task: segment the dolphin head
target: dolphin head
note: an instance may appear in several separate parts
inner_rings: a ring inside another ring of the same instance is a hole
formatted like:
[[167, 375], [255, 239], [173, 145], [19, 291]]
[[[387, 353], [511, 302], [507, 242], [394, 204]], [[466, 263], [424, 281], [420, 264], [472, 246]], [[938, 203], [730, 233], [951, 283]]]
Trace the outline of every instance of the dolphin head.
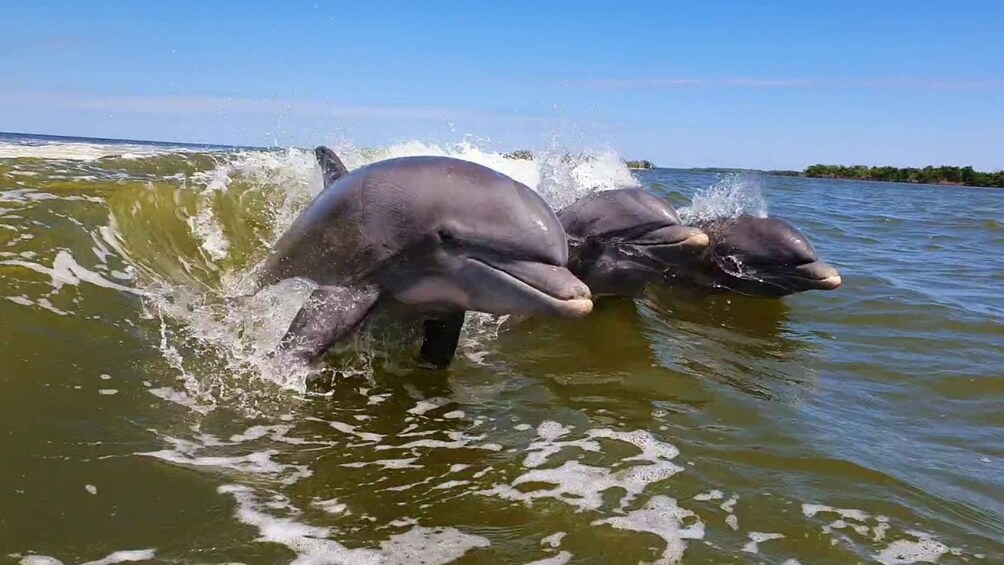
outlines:
[[803, 233], [785, 220], [772, 217], [760, 218], [744, 215], [732, 220], [718, 220], [705, 229], [713, 236], [709, 256], [715, 268], [725, 273], [735, 285], [736, 290], [764, 296], [781, 296], [809, 290], [830, 290], [838, 288], [842, 282], [838, 269], [820, 260], [814, 246]]
[[707, 247], [710, 239], [700, 229], [682, 225], [676, 211], [663, 199], [639, 189], [619, 189], [593, 193], [559, 212], [558, 216], [571, 241], [572, 255], [570, 266], [574, 272], [585, 280], [595, 292], [602, 288], [605, 293], [620, 294], [634, 291], [647, 280], [657, 278], [667, 269], [697, 255]]
[[566, 268], [568, 253], [566, 236], [553, 211], [535, 191], [500, 173], [470, 162], [444, 157], [413, 157], [389, 160], [372, 166], [361, 197], [369, 230], [380, 234], [378, 245], [396, 256], [378, 276], [381, 284], [398, 301], [426, 309], [469, 310], [500, 314], [583, 316], [592, 310], [590, 290]]

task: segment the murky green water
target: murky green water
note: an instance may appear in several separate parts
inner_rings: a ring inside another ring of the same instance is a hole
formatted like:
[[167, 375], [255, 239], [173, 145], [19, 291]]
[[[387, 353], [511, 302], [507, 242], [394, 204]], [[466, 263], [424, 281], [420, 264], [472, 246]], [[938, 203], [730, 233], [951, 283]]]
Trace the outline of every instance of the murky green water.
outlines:
[[[225, 298], [321, 182], [308, 153], [160, 153], [142, 147], [6, 145], [0, 169], [0, 560], [118, 561], [128, 559], [183, 563], [382, 563], [622, 563], [683, 561], [697, 563], [851, 563], [875, 561], [1001, 562], [1004, 557], [1004, 193], [989, 190], [777, 178], [735, 178], [662, 170], [636, 173], [636, 179], [684, 207], [700, 191], [703, 206], [759, 206], [758, 186], [772, 213], [790, 219], [812, 237], [823, 258], [842, 269], [844, 288], [774, 301], [654, 290], [641, 299], [605, 301], [585, 320], [470, 320], [459, 359], [447, 373], [417, 369], [405, 338], [384, 332], [365, 339], [358, 353], [338, 357], [330, 395], [305, 395], [301, 368], [271, 366], [264, 355], [295, 311], [298, 289], [286, 286], [253, 299]], [[622, 183], [628, 173], [611, 160], [509, 165], [496, 156], [456, 147], [450, 151], [498, 165], [560, 205], [591, 188]], [[348, 152], [350, 168], [364, 157]]]

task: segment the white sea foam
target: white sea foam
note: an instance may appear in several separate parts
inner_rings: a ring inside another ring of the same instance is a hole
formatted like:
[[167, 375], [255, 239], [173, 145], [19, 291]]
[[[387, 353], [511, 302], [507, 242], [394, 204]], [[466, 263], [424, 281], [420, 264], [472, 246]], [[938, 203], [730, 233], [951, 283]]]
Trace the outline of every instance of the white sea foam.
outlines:
[[19, 561], [19, 565], [63, 565], [63, 562], [53, 557], [41, 555], [28, 555], [22, 557]]
[[99, 274], [84, 267], [77, 263], [72, 254], [64, 249], [57, 252], [52, 268], [32, 262], [17, 260], [6, 260], [0, 261], [0, 265], [18, 266], [51, 276], [51, 284], [54, 290], [58, 291], [65, 285], [78, 286], [82, 281], [101, 287], [134, 294], [146, 294], [141, 290], [127, 287], [108, 280]]
[[[508, 484], [498, 484], [480, 493], [510, 500], [522, 501], [528, 504], [538, 499], [552, 498], [583, 510], [598, 510], [603, 506], [603, 492], [618, 486], [624, 492], [617, 508], [625, 508], [651, 484], [664, 480], [684, 470], [670, 461], [679, 454], [674, 446], [657, 440], [647, 431], [620, 432], [607, 429], [588, 430], [584, 439], [559, 441], [568, 431], [555, 422], [546, 422], [537, 429], [542, 441], [532, 443], [528, 450], [540, 451], [523, 464], [530, 469]], [[576, 460], [567, 461], [557, 468], [538, 469], [548, 458], [569, 446], [596, 452], [601, 450], [597, 440], [602, 438], [632, 445], [640, 450], [640, 454], [623, 459], [620, 463], [644, 462], [645, 464], [627, 466], [617, 470], [605, 467], [586, 465]], [[549, 488], [521, 491], [518, 486], [538, 483], [555, 485]]]
[[916, 538], [915, 540], [900, 539], [893, 542], [879, 552], [875, 557], [876, 561], [885, 565], [899, 565], [917, 563], [935, 563], [946, 553], [952, 553], [957, 555], [961, 552], [933, 539], [929, 534], [918, 532], [908, 532]]
[[412, 458], [390, 459], [344, 463], [340, 466], [351, 468], [360, 468], [372, 465], [380, 467], [382, 469], [394, 469], [417, 468], [422, 468], [422, 465], [413, 465], [417, 458]]
[[[119, 563], [142, 561], [147, 561], [155, 559], [156, 553], [154, 549], [143, 549], [141, 550], [124, 550], [114, 552], [100, 559], [81, 563], [81, 565], [113, 565]], [[41, 555], [27, 555], [20, 558], [19, 565], [63, 565], [63, 561], [52, 557]]]
[[[259, 529], [259, 541], [278, 543], [284, 545], [298, 555], [292, 563], [303, 564], [390, 564], [409, 565], [419, 558], [423, 564], [437, 565], [455, 561], [473, 549], [489, 547], [491, 543], [486, 538], [461, 532], [454, 528], [428, 528], [416, 525], [404, 533], [394, 535], [380, 543], [380, 549], [360, 548], [351, 549], [331, 538], [336, 532], [330, 527], [313, 526], [293, 519], [302, 513], [283, 496], [275, 496], [267, 503], [262, 502], [251, 488], [239, 485], [225, 485], [218, 488], [220, 493], [232, 495], [238, 506], [236, 513], [239, 521]], [[273, 515], [275, 511], [284, 512], [285, 516]]]
[[807, 504], [802, 504], [802, 512], [807, 517], [813, 517], [819, 513], [834, 513], [844, 517], [859, 521], [864, 521], [871, 517], [869, 514], [857, 509], [847, 509], [837, 508], [825, 505], [815, 504]]
[[935, 540], [932, 534], [913, 530], [906, 530], [904, 534], [913, 539], [905, 539], [902, 534], [894, 534], [888, 517], [880, 515], [872, 515], [861, 510], [848, 508], [839, 508], [826, 505], [807, 503], [802, 505], [802, 512], [806, 517], [811, 518], [821, 515], [836, 515], [838, 518], [820, 527], [823, 533], [835, 535], [833, 540], [841, 539], [850, 540], [843, 532], [856, 534], [865, 542], [880, 542], [890, 537], [897, 538], [892, 541], [875, 556], [875, 560], [887, 565], [925, 562], [934, 563], [944, 554], [962, 555], [962, 551]]
[[148, 388], [147, 392], [162, 399], [187, 408], [193, 412], [205, 414], [212, 410], [212, 404], [203, 404], [183, 391], [179, 391], [170, 387]]
[[141, 550], [126, 550], [114, 552], [101, 559], [84, 563], [83, 565], [109, 565], [127, 562], [146, 561], [155, 559], [155, 549], [143, 549]]
[[568, 534], [565, 532], [556, 532], [556, 533], [546, 537], [541, 540], [541, 545], [546, 545], [552, 548], [556, 548], [560, 546], [562, 540]]
[[343, 433], [355, 436], [367, 442], [379, 443], [385, 437], [380, 434], [357, 431], [356, 426], [335, 421], [332, 421], [327, 423], [333, 428]]
[[724, 494], [719, 490], [715, 489], [705, 493], [701, 493], [693, 497], [694, 500], [701, 501], [719, 500], [723, 498]]
[[330, 514], [345, 514], [348, 510], [347, 505], [334, 498], [324, 500], [316, 499], [311, 502], [311, 505], [320, 509]]
[[593, 522], [593, 525], [609, 525], [619, 529], [652, 533], [666, 541], [666, 548], [655, 564], [664, 564], [677, 563], [682, 559], [687, 539], [702, 539], [705, 534], [705, 526], [694, 513], [678, 506], [675, 499], [659, 495], [651, 498], [643, 508], [630, 512], [623, 516], [618, 516]]
[[273, 450], [252, 453], [247, 455], [230, 457], [218, 456], [192, 457], [169, 450], [162, 450], [155, 452], [141, 453], [140, 455], [150, 456], [169, 462], [177, 464], [200, 467], [215, 467], [226, 468], [241, 473], [270, 475], [275, 476], [284, 475], [281, 482], [285, 484], [291, 484], [313, 474], [306, 466], [286, 465], [275, 462], [271, 458], [278, 453]]
[[242, 455], [199, 455], [208, 447], [224, 446], [228, 444], [210, 436], [200, 435], [201, 443], [161, 434], [160, 438], [170, 445], [170, 448], [152, 452], [136, 453], [138, 455], [151, 457], [174, 464], [193, 467], [207, 467], [224, 469], [239, 475], [260, 475], [277, 480], [281, 483], [289, 485], [312, 475], [312, 471], [305, 465], [283, 464], [272, 459], [280, 452], [273, 449], [255, 451]]
[[473, 549], [490, 547], [490, 541], [486, 538], [461, 532], [454, 528], [429, 528], [416, 526], [404, 533], [392, 536], [387, 540], [381, 543], [382, 563], [389, 565], [411, 565], [417, 561], [434, 565], [443, 564], [455, 561]]
[[149, 156], [165, 153], [171, 151], [166, 148], [162, 149], [147, 145], [106, 144], [78, 142], [49, 142], [42, 144], [28, 144], [0, 143], [0, 158], [28, 158], [56, 160], [92, 161], [104, 157], [132, 154], [136, 157]]
[[725, 519], [726, 524], [735, 532], [739, 529], [738, 517], [734, 513], [734, 508], [738, 501], [738, 495], [734, 495], [720, 505], [720, 509], [728, 513]]
[[802, 511], [805, 516], [811, 518], [819, 514], [837, 514], [839, 518], [821, 527], [822, 532], [828, 534], [835, 530], [850, 528], [863, 537], [870, 537], [872, 541], [882, 541], [890, 527], [888, 518], [880, 515], [873, 517], [868, 513], [855, 509], [837, 508], [825, 505], [807, 503], [802, 505]]
[[427, 412], [437, 409], [450, 403], [450, 399], [439, 397], [435, 397], [418, 401], [416, 405], [407, 411], [408, 413], [416, 415], [423, 415]]
[[502, 446], [492, 443], [487, 443], [477, 444], [473, 443], [483, 438], [483, 436], [471, 436], [459, 431], [448, 431], [444, 434], [449, 438], [448, 440], [432, 439], [421, 439], [398, 445], [389, 445], [385, 444], [376, 446], [375, 450], [411, 450], [423, 448], [426, 449], [452, 449], [469, 448], [486, 450], [491, 451], [500, 451]]
[[450, 489], [465, 485], [470, 484], [470, 481], [464, 480], [449, 480], [431, 487], [434, 490], [441, 490]]
[[571, 561], [573, 554], [567, 551], [561, 551], [556, 555], [527, 563], [526, 565], [564, 565]]
[[742, 547], [741, 551], [756, 554], [759, 550], [759, 544], [769, 540], [780, 539], [786, 537], [782, 534], [778, 533], [750, 532], [748, 534], [750, 541]]

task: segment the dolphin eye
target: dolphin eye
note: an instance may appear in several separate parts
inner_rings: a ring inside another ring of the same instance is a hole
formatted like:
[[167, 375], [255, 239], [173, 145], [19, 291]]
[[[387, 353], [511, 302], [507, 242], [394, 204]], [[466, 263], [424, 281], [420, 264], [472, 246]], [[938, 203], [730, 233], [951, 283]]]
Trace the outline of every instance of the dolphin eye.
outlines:
[[453, 233], [446, 229], [439, 229], [437, 233], [439, 238], [441, 242], [446, 243], [450, 243], [454, 241], [454, 237]]

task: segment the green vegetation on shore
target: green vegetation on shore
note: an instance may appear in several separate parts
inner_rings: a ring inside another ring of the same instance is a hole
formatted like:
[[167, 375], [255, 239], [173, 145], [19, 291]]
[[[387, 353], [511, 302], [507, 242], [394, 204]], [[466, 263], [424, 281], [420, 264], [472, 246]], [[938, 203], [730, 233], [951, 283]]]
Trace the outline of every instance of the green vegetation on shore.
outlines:
[[[532, 151], [525, 149], [518, 149], [504, 154], [505, 158], [517, 160], [534, 160], [535, 156]], [[624, 161], [625, 165], [632, 169], [651, 169], [655, 168], [655, 164], [650, 161], [644, 160], [632, 160], [630, 161]], [[587, 160], [591, 158], [590, 156], [585, 156]]]
[[[804, 172], [796, 175], [808, 177], [912, 183], [961, 185], [985, 187], [1004, 187], [1004, 171], [990, 172], [975, 171], [971, 166], [962, 167], [950, 166], [915, 168], [902, 168], [887, 166], [878, 167], [825, 165], [818, 164], [808, 167]], [[791, 174], [786, 171], [774, 171], [773, 174]]]
[[[910, 183], [958, 185], [985, 187], [1004, 187], [1004, 171], [990, 172], [975, 171], [971, 166], [962, 167], [948, 166], [915, 168], [911, 167], [903, 168], [888, 166], [880, 166], [872, 167], [861, 165], [848, 166], [816, 164], [808, 167], [804, 171], [784, 170], [756, 171], [766, 174], [784, 176]], [[531, 150], [519, 149], [505, 154], [505, 158], [514, 159], [533, 160], [535, 156]], [[651, 169], [656, 168], [655, 164], [647, 160], [624, 160], [625, 165], [632, 169]], [[693, 168], [687, 170], [706, 172], [724, 173], [733, 172], [754, 172], [746, 169], [722, 168]]]
[[652, 162], [645, 160], [634, 160], [632, 161], [625, 161], [625, 163], [629, 168], [634, 169], [652, 169], [656, 167]]
[[504, 157], [509, 159], [524, 160], [534, 160], [534, 155], [531, 150], [522, 149], [518, 149], [504, 154]]

